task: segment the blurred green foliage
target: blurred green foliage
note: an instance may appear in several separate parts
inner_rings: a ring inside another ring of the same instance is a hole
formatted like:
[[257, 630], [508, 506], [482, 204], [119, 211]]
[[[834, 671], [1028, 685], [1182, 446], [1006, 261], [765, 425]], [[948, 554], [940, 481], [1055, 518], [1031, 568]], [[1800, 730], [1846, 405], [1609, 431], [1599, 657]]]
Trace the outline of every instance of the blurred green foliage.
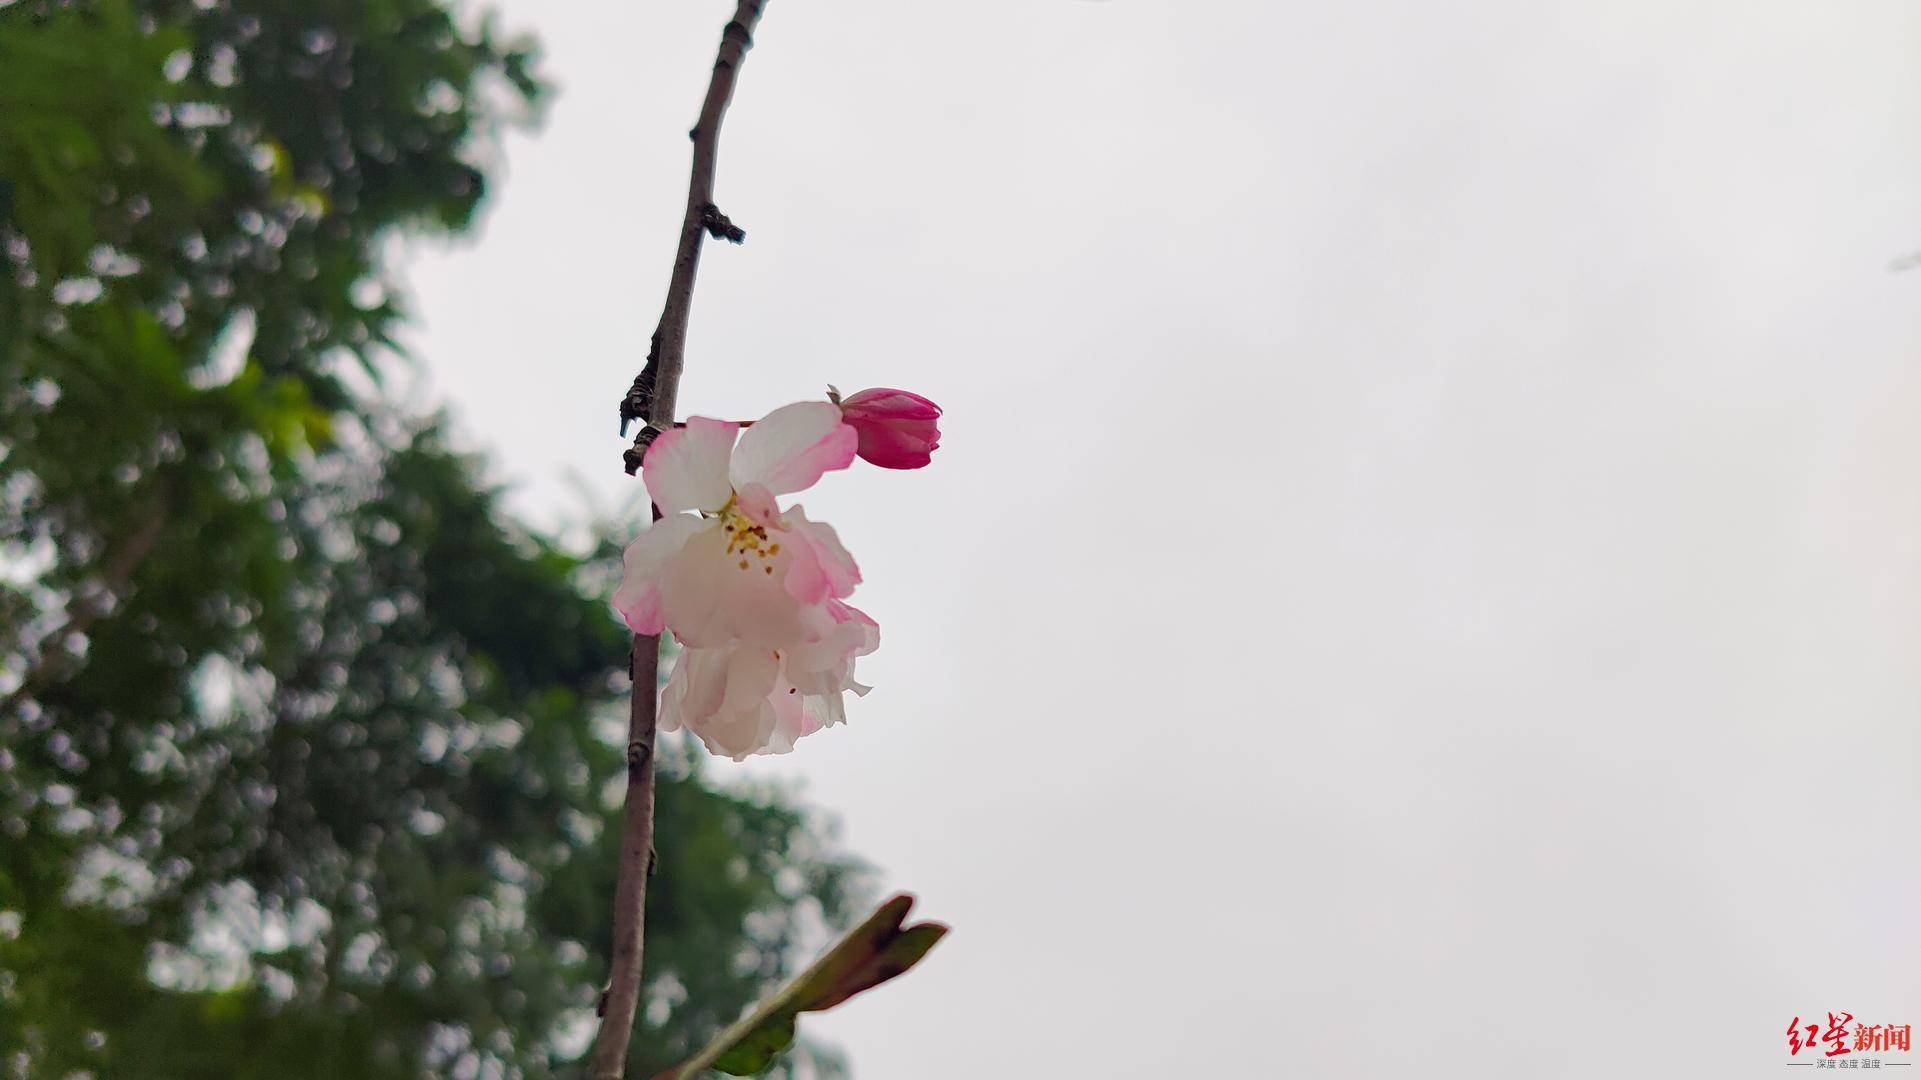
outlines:
[[[396, 232], [463, 229], [473, 220], [499, 127], [531, 119], [542, 93], [528, 48], [431, 0], [241, 0], [230, 2], [0, 2], [0, 769], [0, 1075], [270, 1078], [562, 1075], [585, 1040], [604, 967], [615, 861], [627, 640], [601, 601], [619, 568], [613, 543], [577, 555], [511, 522], [433, 421], [399, 416], [378, 398], [403, 308], [380, 255]], [[860, 875], [808, 814], [778, 792], [713, 787], [683, 744], [663, 752], [659, 856], [647, 924], [647, 988], [632, 1071], [642, 1077], [688, 1055], [783, 977], [800, 938], [849, 914]]]

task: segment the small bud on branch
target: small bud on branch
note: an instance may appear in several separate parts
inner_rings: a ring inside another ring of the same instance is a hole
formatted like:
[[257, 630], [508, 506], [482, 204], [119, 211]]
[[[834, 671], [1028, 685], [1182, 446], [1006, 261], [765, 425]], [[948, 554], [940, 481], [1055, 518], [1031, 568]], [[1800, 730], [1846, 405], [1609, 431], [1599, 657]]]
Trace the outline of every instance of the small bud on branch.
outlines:
[[702, 210], [702, 224], [710, 236], [718, 240], [724, 240], [737, 244], [743, 243], [745, 238], [744, 231], [732, 223], [730, 219], [713, 205], [709, 204]]

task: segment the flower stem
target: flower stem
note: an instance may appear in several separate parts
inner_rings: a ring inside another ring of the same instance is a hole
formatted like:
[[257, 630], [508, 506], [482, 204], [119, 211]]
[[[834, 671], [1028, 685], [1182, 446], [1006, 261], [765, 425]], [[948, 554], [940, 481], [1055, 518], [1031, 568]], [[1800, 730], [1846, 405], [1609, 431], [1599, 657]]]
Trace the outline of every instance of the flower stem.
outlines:
[[[633, 684], [627, 752], [628, 774], [614, 907], [610, 978], [600, 1006], [601, 1024], [589, 1056], [588, 1076], [596, 1080], [622, 1079], [642, 983], [646, 882], [653, 860], [654, 748], [657, 724], [659, 637], [635, 635], [630, 670]], [[700, 115], [692, 132], [693, 154], [688, 198], [667, 296], [645, 367], [621, 405], [622, 424], [638, 418], [659, 431], [672, 423], [683, 362], [687, 328], [702, 242], [709, 231], [737, 242], [742, 234], [713, 205], [713, 189], [720, 129], [739, 71], [766, 0], [739, 0], [733, 17], [726, 25]], [[639, 467], [633, 451], [627, 457], [629, 474]]]

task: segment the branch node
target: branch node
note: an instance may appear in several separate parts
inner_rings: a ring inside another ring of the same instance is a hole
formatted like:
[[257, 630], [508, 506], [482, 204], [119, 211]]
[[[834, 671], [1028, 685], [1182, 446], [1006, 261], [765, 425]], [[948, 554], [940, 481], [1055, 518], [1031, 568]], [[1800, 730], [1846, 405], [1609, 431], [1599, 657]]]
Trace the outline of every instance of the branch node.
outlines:
[[744, 242], [745, 232], [734, 223], [712, 203], [707, 203], [702, 208], [700, 218], [701, 223], [711, 237], [717, 240], [725, 240], [737, 244]]
[[634, 381], [620, 405], [620, 436], [625, 437], [629, 424], [635, 420], [645, 420], [652, 406], [656, 384], [655, 365], [651, 352], [649, 361]]
[[657, 388], [661, 338], [661, 330], [657, 327], [651, 336], [649, 349], [643, 369], [636, 377], [620, 407], [621, 424], [620, 433], [624, 438], [628, 423], [637, 419], [644, 421], [651, 415]]
[[624, 452], [623, 457], [626, 474], [631, 475], [637, 474], [643, 465], [648, 448], [663, 433], [661, 429], [651, 424], [646, 424], [636, 434], [633, 445]]

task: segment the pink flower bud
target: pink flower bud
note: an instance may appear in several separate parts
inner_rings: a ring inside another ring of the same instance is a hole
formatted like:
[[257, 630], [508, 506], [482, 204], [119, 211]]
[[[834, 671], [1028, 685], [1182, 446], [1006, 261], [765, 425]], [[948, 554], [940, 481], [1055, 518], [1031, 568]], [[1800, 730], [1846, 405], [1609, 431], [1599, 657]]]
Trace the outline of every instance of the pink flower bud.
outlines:
[[858, 456], [878, 466], [895, 469], [913, 469], [926, 466], [939, 443], [938, 419], [942, 414], [940, 407], [920, 395], [898, 389], [872, 388], [850, 395], [839, 402], [843, 421], [858, 433]]

